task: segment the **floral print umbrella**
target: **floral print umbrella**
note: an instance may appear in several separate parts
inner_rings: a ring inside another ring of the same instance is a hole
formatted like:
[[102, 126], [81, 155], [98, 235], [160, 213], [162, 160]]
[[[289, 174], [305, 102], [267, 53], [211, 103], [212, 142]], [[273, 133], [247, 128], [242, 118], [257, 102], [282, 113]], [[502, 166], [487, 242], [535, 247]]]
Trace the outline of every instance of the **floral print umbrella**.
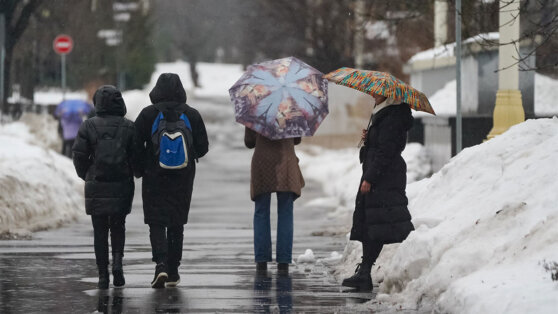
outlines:
[[361, 70], [345, 67], [343, 67], [327, 74], [323, 77], [337, 84], [346, 86], [360, 91], [370, 95], [377, 94], [403, 102], [408, 104], [411, 109], [422, 111], [435, 115], [435, 113], [428, 99], [424, 94], [392, 75], [385, 72]]
[[271, 139], [280, 139], [307, 136], [312, 136], [328, 113], [327, 82], [323, 77], [322, 73], [294, 57], [289, 57], [250, 65], [242, 76], [229, 90], [230, 97], [235, 107], [235, 115], [236, 121]]

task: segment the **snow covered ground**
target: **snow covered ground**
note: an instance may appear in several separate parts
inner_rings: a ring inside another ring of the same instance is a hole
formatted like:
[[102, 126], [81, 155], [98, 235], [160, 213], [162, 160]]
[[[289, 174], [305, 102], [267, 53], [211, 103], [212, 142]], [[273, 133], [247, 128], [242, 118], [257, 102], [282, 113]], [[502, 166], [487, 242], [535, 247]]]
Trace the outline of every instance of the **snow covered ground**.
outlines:
[[[56, 124], [53, 119], [47, 116], [24, 115], [21, 121], [0, 126], [0, 238], [11, 238], [28, 237], [30, 232], [58, 226], [63, 223], [73, 220], [81, 214], [85, 215], [83, 195], [83, 183], [75, 173], [71, 160], [53, 151], [50, 147], [60, 146], [56, 136]], [[39, 130], [39, 126], [46, 126], [46, 130]]]
[[[409, 206], [416, 229], [404, 243], [386, 246], [373, 269], [373, 280], [381, 283], [378, 298], [367, 305], [372, 309], [432, 309], [441, 313], [554, 313], [558, 307], [558, 281], [552, 281], [552, 273], [558, 271], [558, 205], [558, 167], [558, 118], [527, 121], [511, 128], [508, 132], [482, 144], [466, 149], [430, 178], [409, 184], [407, 191], [410, 202]], [[326, 190], [337, 198], [340, 204], [351, 204], [354, 199], [348, 197], [356, 190], [354, 161], [337, 159], [338, 163], [324, 169], [343, 169], [347, 182], [344, 189], [329, 171], [313, 175], [312, 160], [302, 160], [305, 175], [322, 181]], [[359, 243], [349, 242], [337, 267], [336, 274], [339, 280], [352, 273], [361, 255]]]

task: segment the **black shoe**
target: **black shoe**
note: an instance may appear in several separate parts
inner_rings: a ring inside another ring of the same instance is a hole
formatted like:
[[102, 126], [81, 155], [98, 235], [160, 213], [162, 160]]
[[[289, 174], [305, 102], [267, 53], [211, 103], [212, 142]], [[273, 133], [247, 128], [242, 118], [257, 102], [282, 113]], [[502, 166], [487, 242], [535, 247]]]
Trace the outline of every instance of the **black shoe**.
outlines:
[[160, 263], [156, 265], [155, 274], [153, 281], [151, 283], [152, 288], [163, 288], [165, 287], [165, 283], [168, 277], [166, 266], [164, 263]]
[[113, 285], [116, 287], [121, 287], [125, 285], [125, 279], [123, 273], [123, 269], [122, 262], [123, 254], [121, 253], [115, 253], [117, 254], [113, 254], [113, 263], [112, 267], [113, 281]]
[[277, 268], [277, 273], [281, 275], [288, 275], [289, 273], [289, 264], [287, 263], [278, 263]]
[[358, 264], [354, 275], [350, 277], [343, 280], [342, 286], [348, 287], [355, 288], [361, 291], [372, 291], [373, 286], [372, 285], [372, 280], [370, 272], [371, 271], [371, 267], [361, 263], [362, 264]]
[[100, 289], [108, 289], [109, 287], [110, 280], [109, 277], [108, 266], [98, 266], [98, 272], [99, 276], [98, 287]]
[[178, 268], [173, 268], [169, 267], [168, 276], [168, 278], [165, 285], [167, 286], [165, 287], [176, 287], [180, 282], [180, 276], [178, 272]]
[[267, 262], [257, 262], [256, 265], [256, 272], [259, 273], [266, 273], [267, 271]]

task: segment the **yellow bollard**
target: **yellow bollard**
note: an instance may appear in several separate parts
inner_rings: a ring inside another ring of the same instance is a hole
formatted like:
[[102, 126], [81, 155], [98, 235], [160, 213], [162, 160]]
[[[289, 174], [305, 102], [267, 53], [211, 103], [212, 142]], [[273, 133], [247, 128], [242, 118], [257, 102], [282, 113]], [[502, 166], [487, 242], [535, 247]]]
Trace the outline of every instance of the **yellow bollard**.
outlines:
[[517, 90], [497, 90], [496, 101], [493, 117], [493, 127], [486, 139], [490, 139], [505, 132], [512, 126], [525, 121], [525, 115], [522, 103], [521, 91]]

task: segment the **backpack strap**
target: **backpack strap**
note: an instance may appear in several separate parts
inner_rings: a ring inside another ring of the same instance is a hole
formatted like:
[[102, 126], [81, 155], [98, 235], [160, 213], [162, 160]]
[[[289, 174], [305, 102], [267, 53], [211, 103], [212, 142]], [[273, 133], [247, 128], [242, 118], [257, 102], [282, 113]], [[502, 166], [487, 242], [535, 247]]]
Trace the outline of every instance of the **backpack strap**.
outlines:
[[183, 120], [187, 128], [191, 131], [192, 131], [191, 123], [190, 122], [188, 118], [185, 113], [183, 113], [180, 115], [180, 119]]
[[155, 120], [152, 125], [151, 134], [152, 137], [155, 132], [156, 132], [159, 126], [160, 121], [163, 120], [164, 120], [164, 116], [162, 112], [159, 112]]

